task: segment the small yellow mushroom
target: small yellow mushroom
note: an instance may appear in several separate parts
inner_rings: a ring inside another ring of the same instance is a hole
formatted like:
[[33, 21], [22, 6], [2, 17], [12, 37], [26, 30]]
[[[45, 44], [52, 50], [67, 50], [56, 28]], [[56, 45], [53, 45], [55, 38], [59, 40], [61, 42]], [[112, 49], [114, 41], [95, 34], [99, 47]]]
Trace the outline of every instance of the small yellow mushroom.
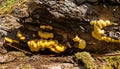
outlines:
[[23, 36], [19, 38], [21, 39], [19, 40], [23, 40], [27, 39]]
[[21, 32], [22, 31], [18, 31], [17, 33], [17, 37], [21, 40], [25, 40], [27, 38], [24, 36], [23, 35]]
[[79, 43], [78, 48], [80, 49], [84, 49], [86, 46], [86, 41], [78, 37], [78, 35], [76, 35], [74, 39], [73, 37], [73, 41], [76, 42], [78, 42]]
[[17, 37], [22, 37], [22, 35], [20, 31], [17, 32]]
[[96, 22], [98, 23], [94, 24], [100, 28], [100, 29], [106, 26], [106, 23], [102, 20], [100, 20]]
[[37, 41], [40, 43], [40, 46], [37, 47], [40, 47], [42, 51], [44, 51], [46, 47], [46, 43], [45, 42], [47, 41], [43, 40]]
[[30, 48], [31, 51], [34, 52], [38, 52], [40, 48], [38, 48], [38, 46], [36, 42], [36, 40], [30, 40], [32, 41], [28, 41], [27, 43]]
[[57, 53], [62, 53], [58, 51], [53, 47], [52, 48], [51, 46], [50, 51]]
[[52, 30], [54, 28], [52, 26], [46, 25], [48, 26], [44, 25], [40, 25], [40, 28], [43, 29], [47, 29]]
[[53, 38], [55, 36], [53, 35], [55, 34], [46, 32], [38, 31], [38, 35], [42, 38], [48, 39], [49, 38]]
[[5, 37], [5, 41], [11, 43], [19, 43], [19, 41], [13, 39], [8, 37]]
[[93, 35], [95, 39], [101, 40], [102, 38], [102, 36], [101, 35], [97, 33], [97, 35], [93, 30], [92, 35], [92, 37]]
[[98, 22], [95, 20], [90, 22], [91, 25], [94, 25]]
[[56, 45], [55, 48], [56, 50], [60, 52], [64, 52], [66, 48], [65, 46], [58, 44], [60, 45]]
[[73, 38], [74, 43], [75, 42], [79, 42], [80, 40], [80, 39], [76, 34], [75, 38]]
[[58, 53], [64, 52], [65, 51], [67, 47], [60, 44], [54, 44], [53, 46], [51, 45], [52, 46], [48, 48], [53, 52]]

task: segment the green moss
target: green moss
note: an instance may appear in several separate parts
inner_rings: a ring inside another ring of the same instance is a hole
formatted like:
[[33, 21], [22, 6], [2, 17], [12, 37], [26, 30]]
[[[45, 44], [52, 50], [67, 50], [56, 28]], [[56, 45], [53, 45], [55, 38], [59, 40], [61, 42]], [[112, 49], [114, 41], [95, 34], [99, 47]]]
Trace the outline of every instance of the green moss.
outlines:
[[100, 69], [113, 69], [112, 66], [108, 65], [104, 64], [106, 65], [103, 65], [97, 68]]
[[[95, 57], [93, 58], [90, 54], [90, 53], [87, 52], [81, 52], [81, 53], [78, 52], [78, 53], [75, 54], [75, 57], [78, 59], [78, 61], [81, 60], [84, 64], [86, 68], [86, 69], [120, 69], [120, 56], [117, 55], [117, 56], [114, 55], [114, 56], [101, 56], [99, 57], [100, 59], [98, 59]], [[96, 58], [97, 59], [97, 61], [94, 58]], [[97, 62], [98, 61], [98, 62]]]
[[27, 64], [25, 65], [20, 69], [33, 69], [31, 65], [29, 64]]
[[104, 59], [107, 64], [108, 65], [112, 67], [111, 69], [120, 69], [120, 56], [105, 56]]
[[86, 68], [89, 69], [97, 69], [97, 66], [94, 59], [92, 57], [88, 52], [83, 52], [79, 53], [79, 52], [75, 54], [75, 57], [80, 60], [82, 60], [85, 65]]
[[0, 5], [1, 3], [0, 8], [0, 13], [4, 13], [8, 11], [10, 12], [15, 5], [16, 4], [20, 3], [25, 0], [6, 0], [4, 1], [0, 1]]

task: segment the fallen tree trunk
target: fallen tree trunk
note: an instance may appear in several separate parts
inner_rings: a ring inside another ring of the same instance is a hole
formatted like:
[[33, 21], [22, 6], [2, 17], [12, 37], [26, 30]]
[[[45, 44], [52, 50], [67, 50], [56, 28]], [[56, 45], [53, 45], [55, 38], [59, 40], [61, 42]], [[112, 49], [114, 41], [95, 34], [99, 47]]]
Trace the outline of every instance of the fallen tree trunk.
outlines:
[[[113, 32], [113, 34], [118, 33], [118, 35], [116, 35], [116, 37], [117, 40], [120, 41], [120, 24], [119, 19], [120, 21], [120, 15], [119, 13], [120, 9], [119, 5], [114, 6], [115, 5], [100, 3], [96, 3], [92, 2], [88, 3], [86, 2], [78, 5], [75, 1], [69, 0], [58, 0], [60, 1], [52, 0], [31, 0], [28, 5], [28, 9], [25, 11], [18, 8], [18, 7], [13, 10], [13, 14], [21, 20], [18, 21], [23, 24], [25, 28], [24, 30], [30, 30], [35, 32], [42, 29], [39, 28], [40, 25], [49, 25], [53, 27], [53, 30], [42, 30], [44, 31], [51, 32], [55, 34], [55, 37], [52, 39], [55, 39], [59, 41], [59, 42], [64, 44], [68, 47], [72, 49], [73, 48], [77, 49], [77, 44], [73, 42], [73, 38], [77, 35], [82, 39], [84, 39], [86, 42], [86, 48], [82, 50], [84, 50], [94, 52], [106, 52], [115, 50], [119, 50], [120, 48], [120, 43], [118, 42], [110, 42], [100, 41], [96, 39], [92, 36], [93, 27], [94, 26], [90, 25], [90, 21], [95, 20], [103, 19], [104, 20], [109, 20], [118, 24], [117, 26], [109, 26], [103, 29], [108, 33], [106, 33], [104, 34], [112, 38], [115, 36], [115, 35], [111, 36], [110, 36], [109, 32], [111, 32], [115, 30], [115, 29], [118, 31]], [[27, 34], [27, 32], [22, 32], [25, 33]], [[117, 3], [119, 4], [119, 2]]]

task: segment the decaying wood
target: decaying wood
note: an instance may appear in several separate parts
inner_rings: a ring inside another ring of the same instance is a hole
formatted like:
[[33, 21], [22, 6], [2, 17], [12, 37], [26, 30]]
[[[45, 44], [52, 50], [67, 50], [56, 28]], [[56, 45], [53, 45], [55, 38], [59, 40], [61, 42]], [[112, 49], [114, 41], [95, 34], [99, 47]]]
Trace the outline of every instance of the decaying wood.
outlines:
[[[94, 38], [93, 38], [91, 34], [93, 30], [93, 26], [90, 25], [90, 21], [95, 20], [101, 19], [105, 20], [109, 20], [118, 24], [117, 26], [110, 26], [104, 29], [108, 32], [104, 35], [106, 35], [116, 39], [120, 40], [120, 24], [119, 19], [120, 21], [120, 17], [119, 10], [120, 12], [119, 1], [117, 5], [113, 5], [108, 3], [107, 4], [103, 3], [104, 4], [98, 3], [90, 3], [86, 2], [82, 4], [78, 5], [73, 1], [75, 0], [66, 0], [62, 1], [50, 0], [31, 0], [28, 4], [28, 9], [26, 10], [21, 9], [17, 7], [17, 11], [16, 8], [13, 11], [13, 15], [14, 15], [20, 19], [19, 21], [26, 27], [26, 30], [36, 31], [40, 30], [39, 27], [41, 25], [48, 25], [53, 26], [54, 29], [51, 32], [57, 35], [53, 38], [56, 39], [70, 48], [75, 48], [76, 50], [76, 45], [72, 40], [75, 36], [76, 35], [80, 36], [80, 38], [84, 39], [87, 43], [87, 45], [85, 49], [83, 50], [94, 52], [104, 52], [109, 51], [116, 50], [120, 49], [120, 43], [115, 43], [109, 42], [99, 41]], [[108, 34], [108, 33], [109, 33], [112, 32], [112, 33], [112, 35]], [[114, 32], [111, 31], [114, 31], [116, 28], [116, 32]], [[21, 13], [17, 14], [17, 13], [21, 11]], [[115, 35], [115, 33], [118, 33], [118, 35]], [[110, 5], [107, 5], [108, 4]]]

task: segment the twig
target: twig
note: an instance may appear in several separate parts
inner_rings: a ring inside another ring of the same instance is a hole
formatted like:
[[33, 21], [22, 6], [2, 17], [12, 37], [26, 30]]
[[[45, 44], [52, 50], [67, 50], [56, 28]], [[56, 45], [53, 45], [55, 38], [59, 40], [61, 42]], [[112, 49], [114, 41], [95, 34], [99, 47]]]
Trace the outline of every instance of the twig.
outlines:
[[110, 53], [106, 54], [90, 54], [95, 57], [99, 56], [103, 57], [101, 56], [120, 56], [120, 53]]
[[12, 45], [8, 43], [6, 43], [7, 45], [11, 47], [21, 51], [28, 54], [33, 54], [29, 52], [21, 49]]
[[109, 54], [104, 54], [104, 56], [120, 56], [120, 53], [107, 53]]

